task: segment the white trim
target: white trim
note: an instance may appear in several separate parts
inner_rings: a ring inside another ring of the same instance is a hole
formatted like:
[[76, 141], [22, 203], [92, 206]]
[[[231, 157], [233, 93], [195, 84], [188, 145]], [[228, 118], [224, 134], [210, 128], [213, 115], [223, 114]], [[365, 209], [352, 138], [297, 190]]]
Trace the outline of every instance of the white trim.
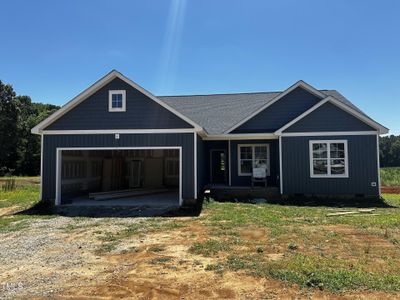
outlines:
[[303, 132], [283, 133], [278, 136], [289, 137], [310, 136], [342, 136], [363, 135], [376, 135], [378, 131], [341, 131], [337, 132]]
[[118, 78], [122, 80], [157, 103], [176, 115], [180, 118], [193, 126], [195, 131], [201, 131], [202, 127], [193, 121], [177, 111], [140, 86], [129, 79], [116, 70], [113, 70], [93, 84], [64, 105], [64, 106], [44, 120], [34, 127], [31, 132], [35, 134], [39, 134], [46, 127], [55, 121], [63, 115], [72, 109], [85, 100], [94, 93], [98, 90], [103, 87], [114, 79]]
[[384, 134], [388, 133], [388, 129], [352, 108], [345, 104], [344, 104], [332, 96], [329, 96], [324, 99], [316, 104], [282, 127], [275, 132], [276, 136], [284, 133], [282, 132], [287, 129], [291, 126], [311, 113], [326, 103], [329, 102], [335, 105], [344, 111], [348, 113], [357, 118], [363, 122], [379, 131], [380, 134]]
[[229, 179], [228, 183], [230, 187], [231, 185], [231, 140], [228, 140], [228, 173]]
[[253, 133], [249, 134], [232, 134], [212, 135], [207, 135], [207, 136], [202, 139], [204, 140], [262, 140], [275, 139], [279, 139], [277, 138], [279, 137], [272, 133]]
[[380, 151], [379, 138], [379, 134], [377, 134], [376, 137], [377, 137], [376, 141], [377, 145], [377, 162], [378, 178], [378, 184], [379, 192], [379, 196], [381, 196], [381, 185], [380, 168]]
[[237, 147], [237, 154], [238, 172], [238, 176], [252, 176], [252, 173], [243, 173], [241, 172], [240, 163], [241, 159], [240, 154], [240, 148], [243, 147], [252, 147], [252, 168], [254, 167], [253, 165], [255, 158], [255, 147], [258, 146], [266, 146], [267, 148], [267, 176], [270, 176], [270, 144], [266, 143], [261, 143], [263, 144], [238, 144]]
[[44, 141], [44, 137], [42, 133], [41, 135], [41, 148], [40, 165], [40, 196], [40, 200], [44, 200], [42, 199], [43, 195], [43, 157]]
[[162, 149], [160, 150], [169, 149], [179, 149], [179, 206], [181, 206], [183, 202], [182, 193], [182, 175], [183, 177], [182, 170], [182, 146], [165, 146], [167, 147], [159, 146], [155, 146], [151, 147], [56, 147], [56, 184], [55, 201], [55, 205], [61, 205], [61, 181], [62, 159], [62, 151], [67, 150], [153, 150]]
[[193, 136], [194, 134], [194, 199], [197, 199], [197, 192], [198, 194], [197, 187], [197, 153], [197, 135], [194, 131]]
[[[109, 107], [108, 105], [109, 112], [125, 112], [126, 110], [126, 90], [109, 90]], [[120, 95], [118, 94], [122, 94], [122, 107], [120, 108], [116, 108], [112, 107], [112, 96], [115, 95]]]
[[235, 125], [224, 132], [224, 133], [228, 133], [232, 131], [240, 126], [273, 104], [297, 88], [300, 87], [313, 94], [322, 99], [326, 97], [327, 96], [310, 85], [301, 80], [300, 80], [276, 96], [270, 101], [254, 112], [250, 115], [245, 118]]
[[[310, 178], [347, 178], [349, 177], [348, 173], [349, 171], [348, 156], [348, 147], [347, 140], [309, 140], [309, 156], [310, 162], [309, 160], [310, 170]], [[332, 175], [330, 165], [331, 165], [330, 160], [331, 160], [330, 153], [330, 144], [332, 144], [333, 143], [343, 143], [344, 145], [344, 152], [345, 158], [344, 156], [345, 166], [345, 173], [343, 174], [338, 174]], [[313, 157], [313, 149], [312, 145], [318, 143], [326, 143], [327, 145], [327, 173], [326, 175], [322, 174], [314, 174], [313, 163], [314, 158]]]
[[280, 170], [279, 174], [280, 178], [280, 194], [283, 194], [283, 174], [282, 169], [283, 171], [282, 160], [282, 136], [279, 136], [279, 166]]
[[96, 134], [137, 134], [160, 133], [191, 133], [195, 132], [194, 129], [182, 129], [112, 129], [90, 130], [45, 130], [40, 133], [48, 135], [63, 135]]

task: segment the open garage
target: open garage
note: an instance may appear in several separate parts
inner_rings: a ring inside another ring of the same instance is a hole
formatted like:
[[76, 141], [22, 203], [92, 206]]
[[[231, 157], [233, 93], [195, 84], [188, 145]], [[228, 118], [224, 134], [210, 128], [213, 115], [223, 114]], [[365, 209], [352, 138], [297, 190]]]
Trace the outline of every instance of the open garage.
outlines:
[[170, 147], [166, 148], [152, 147], [150, 148], [131, 148], [117, 149], [113, 148], [107, 149], [84, 148], [58, 149], [57, 154], [57, 174], [56, 193], [59, 204], [86, 205], [135, 206], [179, 206], [182, 198], [181, 185], [181, 147]]

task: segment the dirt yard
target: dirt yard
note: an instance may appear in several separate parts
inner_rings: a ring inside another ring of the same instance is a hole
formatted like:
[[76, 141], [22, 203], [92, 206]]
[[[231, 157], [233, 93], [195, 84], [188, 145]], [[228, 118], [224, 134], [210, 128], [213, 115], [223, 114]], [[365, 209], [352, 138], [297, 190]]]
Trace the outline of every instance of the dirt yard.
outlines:
[[[229, 235], [229, 232], [222, 233], [207, 224], [207, 218], [159, 218], [150, 220], [142, 218], [118, 218], [96, 219], [59, 217], [48, 219], [21, 221], [23, 229], [18, 226], [18, 222], [12, 224], [19, 228], [1, 234], [0, 255], [0, 281], [3, 285], [3, 298], [16, 298], [105, 299], [125, 298], [136, 299], [304, 299], [312, 298], [321, 299], [362, 299], [366, 298], [387, 299], [400, 298], [398, 294], [368, 291], [358, 291], [339, 293], [318, 289], [302, 288], [297, 285], [274, 279], [250, 275], [243, 271], [214, 272], [209, 268], [234, 252], [246, 253], [252, 244], [265, 245], [265, 258], [272, 261], [284, 260], [287, 254], [282, 244], [271, 237], [266, 229], [258, 227], [240, 228], [238, 238], [247, 243], [238, 243], [234, 250], [223, 249], [217, 253], [193, 253], [192, 248], [193, 244], [209, 241], [211, 236]], [[318, 229], [336, 233], [344, 236], [355, 245], [362, 248], [366, 246], [365, 239], [369, 238], [348, 225], [335, 225]], [[399, 253], [398, 248], [383, 238], [373, 237], [372, 251], [382, 251]], [[331, 252], [341, 245], [334, 243]], [[377, 267], [383, 263], [378, 261], [372, 266]], [[306, 233], [311, 228], [303, 228]]]

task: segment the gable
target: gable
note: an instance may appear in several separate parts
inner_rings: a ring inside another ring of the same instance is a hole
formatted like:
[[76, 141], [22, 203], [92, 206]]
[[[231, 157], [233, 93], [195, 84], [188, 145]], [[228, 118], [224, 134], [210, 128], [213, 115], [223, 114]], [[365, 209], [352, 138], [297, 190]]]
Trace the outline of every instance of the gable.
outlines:
[[[193, 128], [193, 126], [151, 99], [146, 95], [126, 82], [117, 77], [88, 97], [45, 128], [45, 130], [90, 130], [113, 129], [165, 129], [188, 128]], [[109, 90], [126, 90], [126, 112], [109, 112]]]
[[292, 91], [247, 121], [231, 132], [232, 133], [246, 133], [269, 132], [273, 132], [286, 124], [313, 106], [320, 101], [320, 98], [313, 94], [307, 91], [301, 87], [297, 87]]
[[346, 112], [337, 106], [329, 102], [325, 103], [286, 129], [284, 132], [312, 132], [335, 131], [376, 131], [376, 129], [372, 127], [350, 114]]

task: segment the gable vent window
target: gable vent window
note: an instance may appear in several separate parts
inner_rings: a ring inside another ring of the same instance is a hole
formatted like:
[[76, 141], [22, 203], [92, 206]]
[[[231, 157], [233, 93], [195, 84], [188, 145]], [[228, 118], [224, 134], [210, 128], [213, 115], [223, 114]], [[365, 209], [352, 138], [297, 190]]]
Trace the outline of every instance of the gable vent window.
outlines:
[[348, 177], [348, 161], [347, 144], [347, 140], [325, 140], [323, 141], [310, 141], [310, 176], [313, 178], [338, 178]]
[[112, 112], [122, 112], [126, 111], [126, 91], [124, 90], [110, 90], [109, 93], [109, 111]]

